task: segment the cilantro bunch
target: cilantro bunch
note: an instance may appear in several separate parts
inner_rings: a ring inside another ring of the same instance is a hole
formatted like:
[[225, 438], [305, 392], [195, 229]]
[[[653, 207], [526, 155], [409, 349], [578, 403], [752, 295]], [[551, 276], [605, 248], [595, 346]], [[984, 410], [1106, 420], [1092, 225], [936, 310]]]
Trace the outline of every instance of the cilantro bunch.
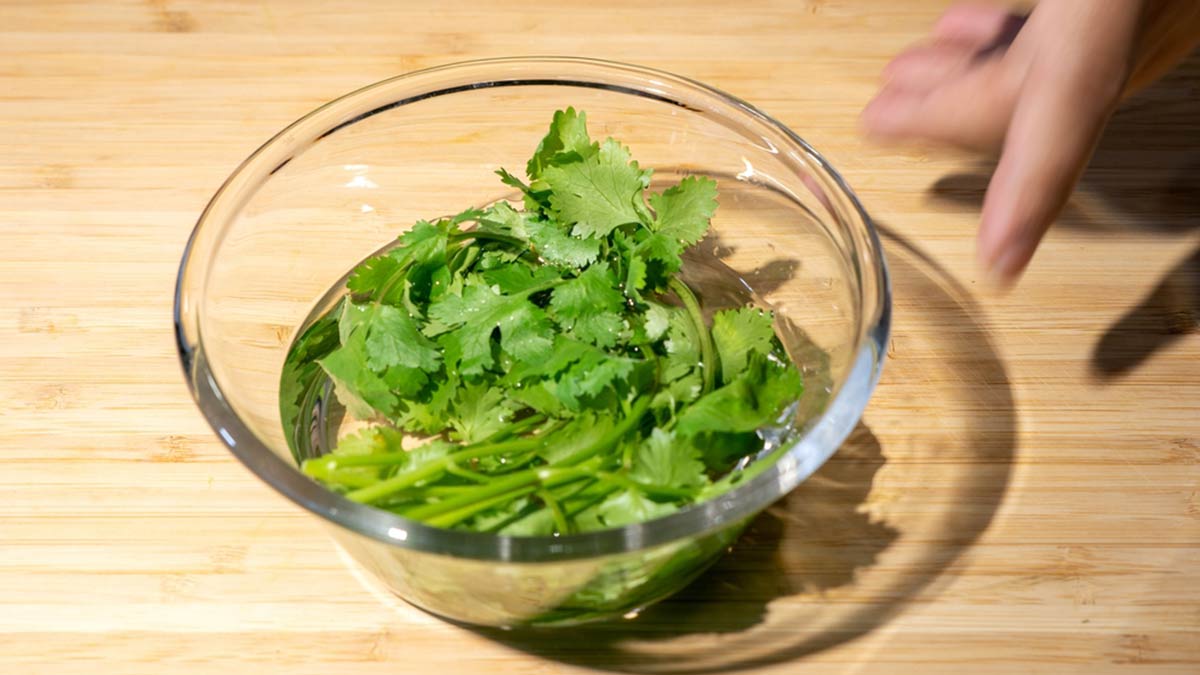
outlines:
[[695, 293], [679, 278], [683, 252], [704, 237], [717, 206], [715, 181], [691, 176], [660, 192], [650, 192], [651, 170], [641, 168], [618, 141], [592, 142], [583, 112], [559, 110], [526, 168], [527, 182], [501, 169], [501, 180], [524, 195], [519, 205], [502, 202], [432, 222], [420, 221], [387, 252], [362, 262], [351, 274], [336, 319], [336, 334], [297, 342], [290, 363], [306, 360], [332, 381], [337, 398], [353, 416], [371, 425], [340, 440], [333, 453], [303, 461], [302, 471], [346, 497], [437, 526], [514, 535], [548, 535], [594, 530], [650, 520], [724, 491], [767, 460], [740, 471], [738, 462], [763, 450], [758, 431], [781, 423], [802, 391], [801, 375], [775, 335], [772, 316], [753, 305], [716, 312], [708, 323]]

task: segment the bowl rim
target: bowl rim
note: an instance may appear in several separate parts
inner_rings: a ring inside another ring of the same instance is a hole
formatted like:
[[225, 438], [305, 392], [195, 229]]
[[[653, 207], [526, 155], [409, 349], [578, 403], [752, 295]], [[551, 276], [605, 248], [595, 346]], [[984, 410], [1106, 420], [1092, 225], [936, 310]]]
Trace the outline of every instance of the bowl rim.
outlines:
[[[275, 134], [238, 165], [210, 199], [189, 236], [177, 273], [173, 313], [176, 346], [187, 382], [198, 407], [225, 447], [259, 478], [291, 500], [331, 524], [398, 548], [484, 561], [547, 562], [629, 553], [701, 536], [732, 526], [754, 515], [801, 483], [833, 454], [857, 424], [878, 381], [883, 366], [891, 325], [891, 288], [887, 267], [876, 226], [842, 176], [808, 143], [782, 123], [743, 100], [701, 82], [658, 69], [603, 59], [555, 56], [527, 56], [460, 61], [409, 72], [364, 86], [319, 106]], [[417, 90], [385, 108], [466, 89], [537, 84], [597, 87], [627, 94], [635, 93], [687, 107], [661, 90], [668, 86], [713, 100], [766, 126], [794, 145], [814, 168], [824, 174], [864, 227], [878, 288], [872, 317], [859, 317], [859, 334], [851, 366], [826, 406], [775, 463], [750, 480], [721, 495], [653, 520], [611, 529], [560, 536], [521, 537], [440, 529], [347, 499], [319, 485], [265, 445], [231, 408], [205, 358], [198, 326], [200, 310], [190, 299], [188, 284], [197, 241], [213, 213], [246, 195], [237, 193], [274, 147], [294, 142], [294, 133], [332, 110], [347, 109], [343, 121], [312, 137], [316, 139], [381, 110], [354, 107], [382, 90], [474, 70], [491, 73], [491, 78], [463, 87]], [[586, 73], [599, 73], [622, 84], [589, 79]]]

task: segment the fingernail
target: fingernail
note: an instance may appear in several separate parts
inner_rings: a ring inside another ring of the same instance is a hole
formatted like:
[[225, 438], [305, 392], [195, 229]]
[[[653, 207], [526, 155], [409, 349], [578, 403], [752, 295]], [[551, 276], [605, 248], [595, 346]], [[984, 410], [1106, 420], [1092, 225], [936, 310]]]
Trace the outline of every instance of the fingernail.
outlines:
[[988, 282], [995, 286], [1005, 289], [1012, 287], [1018, 279], [1028, 262], [1028, 255], [1018, 248], [1010, 246], [1001, 250], [990, 262], [985, 259], [981, 260]]

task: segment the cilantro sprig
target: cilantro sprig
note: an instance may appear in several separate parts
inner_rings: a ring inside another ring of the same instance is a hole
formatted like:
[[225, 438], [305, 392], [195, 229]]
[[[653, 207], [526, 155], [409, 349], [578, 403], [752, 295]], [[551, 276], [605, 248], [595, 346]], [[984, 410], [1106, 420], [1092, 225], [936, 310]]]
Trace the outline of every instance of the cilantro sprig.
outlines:
[[[706, 315], [699, 298], [680, 276], [684, 252], [704, 237], [718, 205], [716, 181], [692, 175], [658, 193], [650, 190], [652, 171], [641, 167], [616, 139], [595, 142], [588, 136], [584, 112], [558, 111], [520, 179], [501, 168], [500, 181], [520, 191], [520, 203], [499, 202], [434, 221], [419, 221], [391, 249], [356, 266], [337, 310], [296, 341], [285, 367], [284, 423], [298, 424], [297, 407], [311, 406], [325, 377], [350, 415], [369, 424], [325, 455], [303, 461], [302, 471], [346, 497], [437, 526], [521, 536], [559, 534], [615, 527], [659, 517], [722, 492], [763, 465], [769, 457], [738, 473], [739, 461], [764, 449], [757, 432], [783, 423], [802, 389], [801, 376], [776, 335], [771, 314], [751, 305]], [[307, 431], [288, 429], [293, 445]]]

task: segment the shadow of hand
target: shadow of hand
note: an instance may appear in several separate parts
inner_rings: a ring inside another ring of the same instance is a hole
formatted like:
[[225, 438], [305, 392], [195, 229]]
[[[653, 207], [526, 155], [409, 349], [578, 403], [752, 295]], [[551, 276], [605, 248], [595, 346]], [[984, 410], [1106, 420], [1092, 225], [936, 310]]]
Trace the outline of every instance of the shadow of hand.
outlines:
[[1091, 360], [1092, 374], [1102, 379], [1111, 379], [1129, 372], [1156, 352], [1188, 334], [1200, 332], [1200, 247], [1175, 266], [1147, 296], [1107, 331], [1095, 347]]

